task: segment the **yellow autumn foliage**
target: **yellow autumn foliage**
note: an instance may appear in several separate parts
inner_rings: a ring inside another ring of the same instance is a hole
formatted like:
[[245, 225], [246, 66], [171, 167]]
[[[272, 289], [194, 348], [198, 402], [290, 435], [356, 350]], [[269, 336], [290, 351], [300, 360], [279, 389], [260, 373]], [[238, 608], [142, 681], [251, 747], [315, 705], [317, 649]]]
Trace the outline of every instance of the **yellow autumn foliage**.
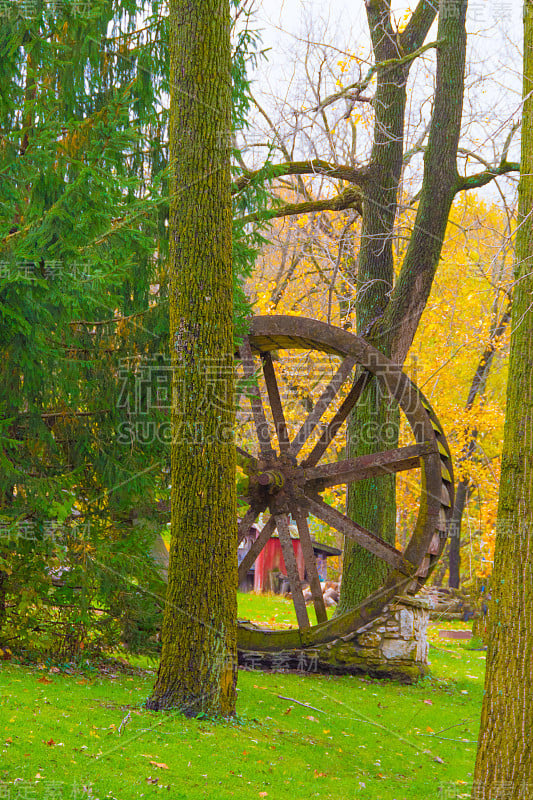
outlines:
[[[464, 193], [457, 198], [450, 215], [441, 260], [430, 297], [404, 369], [432, 403], [444, 427], [455, 460], [456, 480], [467, 477], [472, 488], [463, 519], [463, 562], [465, 578], [489, 573], [492, 567], [501, 447], [503, 433], [509, 328], [497, 341], [492, 332], [507, 306], [512, 279], [512, 222], [498, 205], [483, 203], [474, 193]], [[307, 316], [355, 330], [355, 271], [361, 224], [352, 211], [304, 216], [273, 221], [270, 233], [249, 286], [256, 314], [283, 314]], [[413, 478], [400, 477], [397, 488], [399, 545], [412, 527], [418, 503], [417, 485]], [[322, 384], [312, 387], [307, 376], [318, 371], [302, 369], [292, 382], [300, 381], [288, 414], [289, 426], [294, 431], [316, 398]], [[496, 349], [487, 383], [470, 410], [466, 410], [468, 394], [481, 356], [491, 341]], [[416, 209], [412, 207], [400, 217], [395, 244], [395, 257], [399, 269]], [[337, 436], [330, 460], [342, 454], [343, 431]], [[465, 459], [473, 430], [476, 434], [475, 446]], [[343, 501], [342, 491], [327, 502]], [[339, 240], [344, 232], [344, 246], [339, 255]], [[408, 441], [407, 431], [403, 428], [400, 439]], [[294, 202], [287, 192], [283, 199]], [[284, 370], [280, 362], [275, 369]]]

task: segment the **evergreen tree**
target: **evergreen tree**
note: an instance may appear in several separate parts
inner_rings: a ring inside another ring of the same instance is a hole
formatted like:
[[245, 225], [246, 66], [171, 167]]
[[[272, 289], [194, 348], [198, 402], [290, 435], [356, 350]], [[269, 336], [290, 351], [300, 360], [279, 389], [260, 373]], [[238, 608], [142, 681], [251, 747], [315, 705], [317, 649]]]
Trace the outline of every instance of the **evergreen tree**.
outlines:
[[[90, 612], [97, 593], [107, 593], [111, 624], [118, 611], [133, 607], [136, 595], [129, 581], [150, 583], [147, 560], [141, 557], [150, 549], [148, 531], [131, 530], [135, 518], [154, 519], [155, 501], [164, 484], [165, 445], [156, 438], [127, 437], [127, 425], [146, 423], [143, 405], [152, 387], [143, 385], [137, 409], [130, 406], [124, 384], [131, 361], [147, 353], [164, 354], [166, 346], [165, 280], [160, 258], [165, 255], [165, 116], [161, 100], [165, 87], [167, 52], [156, 36], [164, 22], [155, 3], [144, 40], [138, 32], [136, 3], [36, 4], [34, 14], [28, 14], [29, 3], [14, 8], [0, 30], [3, 92], [0, 99], [1, 149], [0, 292], [2, 366], [0, 450], [2, 534], [0, 544], [4, 594], [9, 594], [9, 638], [36, 627], [46, 647], [48, 630], [65, 630], [64, 640], [75, 645], [95, 618]], [[49, 597], [54, 576], [61, 586]], [[149, 289], [159, 283], [157, 294]]]

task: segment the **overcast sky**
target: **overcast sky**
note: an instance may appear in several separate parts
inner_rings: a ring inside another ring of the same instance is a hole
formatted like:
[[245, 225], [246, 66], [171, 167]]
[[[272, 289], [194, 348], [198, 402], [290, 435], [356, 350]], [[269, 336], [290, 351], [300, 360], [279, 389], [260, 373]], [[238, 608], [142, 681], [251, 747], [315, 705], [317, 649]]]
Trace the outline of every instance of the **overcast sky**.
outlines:
[[[331, 41], [348, 39], [351, 32], [353, 36], [352, 48], [356, 48], [358, 41], [366, 32], [366, 17], [363, 0], [258, 0], [256, 7], [258, 26], [262, 31], [263, 44], [270, 49], [270, 67], [276, 65], [282, 69], [289, 59], [287, 50], [296, 38], [305, 34], [306, 20], [320, 21], [321, 26], [327, 21]], [[467, 23], [471, 52], [475, 53], [477, 59], [487, 61], [489, 66], [504, 62], [514, 66], [515, 71], [519, 71], [522, 34], [522, 0], [469, 0]], [[395, 2], [392, 9], [399, 18], [407, 7], [414, 7], [415, 3]]]
[[[522, 0], [470, 0], [467, 22], [469, 37], [465, 105], [465, 120], [477, 120], [464, 126], [464, 143], [491, 160], [500, 151], [511, 122], [520, 117], [522, 28]], [[254, 92], [280, 111], [286, 96], [288, 104], [299, 93], [298, 82], [303, 80], [303, 62], [295, 55], [298, 48], [303, 52], [302, 43], [312, 23], [314, 38], [370, 56], [364, 0], [258, 0], [255, 27], [261, 29], [263, 46], [269, 49], [268, 60], [261, 63], [255, 75]], [[425, 59], [427, 66], [426, 86], [420, 89], [425, 97], [431, 98], [434, 71], [430, 51]], [[401, 17], [409, 4], [397, 1], [392, 5], [397, 18]], [[510, 157], [518, 158], [518, 135]], [[410, 92], [419, 90], [420, 81], [419, 76], [411, 87]], [[428, 42], [437, 37], [434, 29], [428, 36]]]
[[[280, 31], [296, 34], [301, 31], [302, 21], [306, 16], [328, 18], [333, 22], [339, 22], [345, 27], [349, 28], [365, 20], [364, 0], [259, 0], [257, 4], [258, 18], [263, 26], [265, 43], [276, 48], [284, 38]], [[469, 0], [468, 26], [469, 32], [490, 31], [492, 37], [499, 29], [500, 33], [509, 35], [517, 41], [521, 41], [522, 31], [522, 0]], [[408, 6], [413, 8], [414, 4], [395, 2], [392, 7], [400, 15]]]

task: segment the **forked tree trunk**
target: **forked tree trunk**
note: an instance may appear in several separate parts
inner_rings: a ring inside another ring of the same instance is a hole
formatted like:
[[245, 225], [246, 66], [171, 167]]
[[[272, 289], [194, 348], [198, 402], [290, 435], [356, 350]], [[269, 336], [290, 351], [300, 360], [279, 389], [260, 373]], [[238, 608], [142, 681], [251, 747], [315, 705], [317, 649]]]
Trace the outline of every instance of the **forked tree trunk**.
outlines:
[[[403, 61], [404, 56], [422, 45], [436, 11], [432, 4], [420, 2], [407, 28], [398, 36], [393, 30], [389, 4], [382, 0], [373, 0], [366, 5], [376, 61], [391, 63], [391, 59], [401, 60], [398, 65], [379, 69], [375, 102], [374, 142], [368, 178], [364, 188], [363, 221], [357, 284], [357, 312], [358, 332], [386, 355], [401, 365], [406, 356], [428, 298], [440, 257], [449, 211], [460, 181], [456, 164], [464, 90], [466, 0], [442, 0], [439, 11], [436, 84], [434, 108], [425, 156], [424, 176], [415, 224], [398, 278], [395, 283], [392, 245], [403, 156], [406, 89], [410, 62]], [[394, 447], [391, 435], [399, 420], [398, 410], [372, 386], [353, 413], [348, 432], [348, 449], [351, 457]], [[395, 540], [395, 477], [357, 483], [348, 488], [347, 513], [351, 518], [393, 544]], [[383, 563], [357, 545], [348, 544], [345, 548], [342, 587], [338, 613], [354, 607], [383, 583], [387, 570]]]
[[[373, 325], [383, 314], [391, 293], [394, 279], [393, 236], [397, 210], [397, 197], [402, 168], [406, 90], [410, 64], [403, 64], [393, 69], [383, 70], [379, 72], [374, 107], [376, 116], [371, 161], [373, 168], [364, 194], [361, 242], [358, 264], [356, 305], [358, 334], [370, 338]], [[379, 384], [373, 381], [350, 416], [347, 432], [348, 457], [355, 457], [383, 449], [383, 432], [397, 426], [398, 413]], [[394, 545], [396, 517], [395, 486], [394, 476], [353, 483], [347, 489], [347, 515], [369, 530], [377, 532], [386, 541]], [[343, 579], [341, 595], [337, 613], [341, 613], [356, 605], [383, 583], [389, 570], [388, 565], [354, 542], [345, 541], [343, 560]], [[390, 9], [377, 3], [367, 4], [367, 12], [376, 62], [402, 58], [401, 45], [392, 32]], [[397, 445], [396, 436], [392, 439], [391, 448]]]
[[524, 8], [524, 109], [522, 123], [521, 173], [516, 244], [516, 259], [507, 401], [491, 605], [489, 611], [489, 637], [485, 686], [473, 795], [478, 800], [486, 800], [503, 795], [510, 800], [529, 798], [533, 795], [533, 683], [533, 373], [533, 312], [531, 306], [533, 291], [533, 235], [531, 214], [533, 209], [533, 99], [530, 94], [533, 89], [533, 2], [526, 0]]
[[233, 400], [233, 354], [230, 169], [229, 152], [231, 137], [231, 69], [229, 0], [208, 0], [192, 3], [187, 0], [170, 0], [171, 99], [170, 157], [173, 168], [170, 213], [170, 328], [173, 376], [171, 468], [172, 480], [172, 527], [167, 595], [162, 633], [163, 649], [156, 685], [146, 707], [156, 710], [175, 706], [187, 714], [232, 715], [236, 705], [236, 630], [237, 548]]

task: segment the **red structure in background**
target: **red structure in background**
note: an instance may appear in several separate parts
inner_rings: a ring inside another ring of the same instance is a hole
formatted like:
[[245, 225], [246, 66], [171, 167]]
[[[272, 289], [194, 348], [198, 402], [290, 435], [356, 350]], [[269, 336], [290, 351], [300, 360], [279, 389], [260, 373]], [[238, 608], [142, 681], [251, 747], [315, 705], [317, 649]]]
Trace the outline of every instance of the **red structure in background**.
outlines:
[[[265, 547], [260, 553], [255, 563], [254, 584], [254, 591], [258, 592], [271, 591], [276, 591], [280, 588], [274, 584], [272, 576], [280, 573], [286, 577], [287, 573], [283, 557], [281, 545], [279, 538], [272, 537]], [[299, 539], [292, 539], [292, 543], [295, 554], [300, 579], [303, 581], [305, 576], [305, 566], [304, 559]]]
[[[240, 591], [272, 592], [276, 593], [290, 591], [280, 542], [278, 537], [274, 534], [260, 553], [245, 579], [239, 587]], [[327, 557], [341, 555], [341, 550], [312, 540], [318, 572], [321, 580], [327, 580]], [[301, 545], [294, 526], [291, 525], [292, 543], [294, 550], [300, 578], [304, 583], [307, 577]], [[253, 524], [239, 546], [238, 554], [240, 563], [259, 534], [260, 528]]]

